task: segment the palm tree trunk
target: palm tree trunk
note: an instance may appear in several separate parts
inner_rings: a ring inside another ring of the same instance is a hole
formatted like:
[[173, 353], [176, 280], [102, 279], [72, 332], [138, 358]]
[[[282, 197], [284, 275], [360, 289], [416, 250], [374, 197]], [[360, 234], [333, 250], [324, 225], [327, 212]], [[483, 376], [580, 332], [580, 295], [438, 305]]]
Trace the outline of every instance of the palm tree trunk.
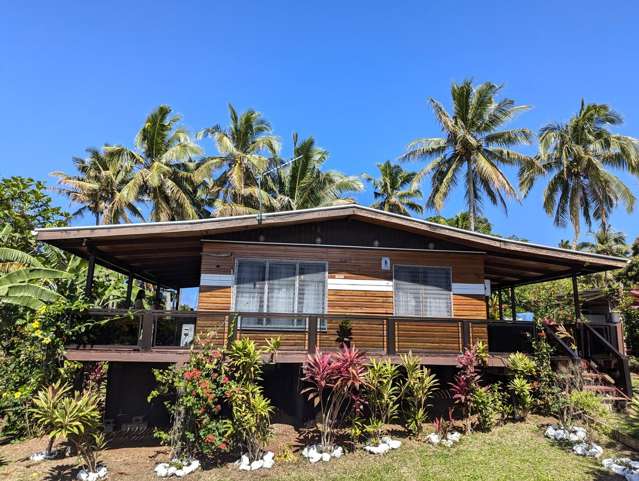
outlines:
[[95, 225], [100, 225], [100, 216], [99, 212], [96, 211], [95, 214]]
[[476, 212], [475, 205], [476, 201], [475, 197], [474, 182], [474, 178], [472, 169], [472, 165], [470, 160], [468, 160], [467, 163], [468, 203], [469, 223], [469, 227], [471, 231], [475, 231], [475, 216]]

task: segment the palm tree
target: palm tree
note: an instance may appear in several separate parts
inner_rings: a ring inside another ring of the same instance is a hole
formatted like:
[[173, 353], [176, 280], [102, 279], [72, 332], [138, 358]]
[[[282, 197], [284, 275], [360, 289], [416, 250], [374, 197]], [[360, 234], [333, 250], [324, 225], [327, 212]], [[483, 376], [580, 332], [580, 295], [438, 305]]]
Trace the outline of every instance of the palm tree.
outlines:
[[623, 123], [621, 116], [605, 104], [587, 104], [582, 100], [580, 111], [565, 124], [549, 124], [542, 128], [539, 135], [540, 143], [538, 159], [525, 163], [520, 170], [520, 187], [525, 195], [529, 192], [538, 177], [550, 177], [543, 195], [544, 208], [549, 215], [554, 215], [554, 225], [565, 226], [569, 220], [574, 230], [573, 246], [576, 246], [581, 230], [581, 219], [591, 228], [593, 218], [599, 221], [605, 231], [612, 210], [620, 203], [624, 203], [629, 213], [634, 208], [635, 197], [629, 188], [616, 176], [606, 169], [613, 168], [639, 173], [639, 153], [636, 139], [611, 133], [606, 127]]
[[453, 115], [449, 114], [439, 102], [431, 98], [430, 103], [445, 135], [441, 138], [424, 138], [415, 140], [408, 145], [407, 152], [401, 156], [400, 160], [434, 159], [418, 173], [416, 181], [431, 173], [432, 190], [426, 202], [426, 207], [441, 210], [446, 199], [455, 186], [462, 170], [464, 175], [466, 201], [468, 206], [470, 230], [475, 230], [475, 219], [480, 212], [484, 193], [493, 205], [501, 204], [506, 209], [504, 195], [516, 198], [517, 194], [507, 177], [499, 167], [503, 165], [517, 165], [527, 160], [527, 156], [508, 149], [512, 146], [531, 143], [531, 132], [524, 128], [497, 130], [520, 112], [527, 110], [529, 106], [515, 106], [512, 99], [494, 100], [501, 87], [489, 82], [474, 87], [469, 79], [459, 84], [452, 83]]
[[629, 256], [630, 250], [626, 242], [626, 238], [625, 233], [608, 228], [606, 229], [600, 229], [595, 233], [593, 234], [594, 242], [583, 242], [578, 245], [578, 249], [598, 254], [611, 256], [624, 257]]
[[142, 215], [132, 201], [116, 205], [115, 201], [122, 190], [131, 179], [133, 165], [127, 161], [121, 161], [113, 155], [100, 151], [94, 148], [89, 148], [87, 158], [74, 157], [73, 159], [78, 175], [69, 175], [59, 171], [51, 172], [52, 176], [58, 177], [58, 183], [66, 187], [55, 189], [66, 196], [72, 201], [83, 205], [71, 215], [76, 216], [81, 216], [88, 212], [94, 216], [96, 225], [100, 224], [101, 219], [104, 223], [130, 222], [130, 216], [142, 219]]
[[172, 109], [165, 105], [161, 105], [149, 114], [135, 139], [135, 151], [122, 146], [104, 148], [108, 153], [123, 162], [131, 162], [136, 168], [131, 179], [116, 198], [115, 208], [123, 209], [125, 205], [141, 200], [151, 205], [150, 219], [154, 221], [166, 221], [198, 218], [200, 214], [196, 197], [198, 187], [210, 173], [210, 165], [206, 162], [197, 162], [192, 159], [202, 153], [201, 148], [190, 139], [188, 131], [178, 125], [181, 119], [180, 115], [172, 115]]
[[363, 189], [362, 182], [357, 177], [345, 175], [336, 171], [322, 171], [321, 167], [328, 157], [328, 152], [315, 146], [315, 142], [312, 136], [298, 143], [298, 135], [293, 133], [293, 161], [288, 165], [276, 168], [283, 163], [280, 159], [276, 160], [277, 164], [266, 179], [265, 187], [269, 192], [267, 203], [270, 210], [281, 211], [302, 209], [327, 206], [355, 202], [352, 198], [344, 196], [350, 192], [357, 192]]
[[[59, 270], [47, 268], [36, 258], [29, 254], [19, 250], [7, 247], [0, 247], [0, 305], [14, 305], [33, 309], [37, 309], [48, 303], [62, 298], [63, 297], [46, 285], [50, 280], [65, 278], [68, 274]], [[11, 226], [5, 225], [0, 232], [0, 240], [3, 244], [12, 231]]]
[[197, 138], [210, 137], [215, 143], [220, 156], [208, 159], [206, 165], [208, 169], [222, 168], [222, 173], [210, 186], [209, 196], [213, 198], [213, 204], [216, 208], [217, 215], [237, 215], [255, 212], [259, 203], [258, 196], [262, 196], [262, 200], [266, 200], [266, 193], [257, 189], [257, 177], [271, 165], [280, 148], [279, 140], [273, 134], [269, 122], [264, 119], [260, 113], [250, 109], [240, 114], [229, 104], [230, 125], [226, 129], [216, 125], [198, 132]]
[[[469, 230], [470, 222], [469, 212], [465, 211], [459, 213], [452, 217], [448, 218], [441, 216], [435, 216], [427, 218], [428, 221], [450, 226], [455, 228]], [[475, 230], [480, 233], [496, 235], [492, 231], [492, 226], [487, 217], [481, 216], [477, 216], [475, 219]]]
[[563, 239], [558, 243], [558, 247], [564, 249], [573, 249], [573, 245], [571, 241], [569, 240]]
[[422, 198], [422, 192], [414, 182], [417, 173], [404, 171], [400, 165], [394, 165], [389, 161], [386, 162], [377, 164], [380, 174], [379, 178], [375, 179], [367, 174], [364, 177], [371, 182], [374, 188], [374, 201], [371, 207], [386, 211], [404, 215], [410, 215], [410, 210], [419, 214], [423, 213], [423, 208], [418, 201]]

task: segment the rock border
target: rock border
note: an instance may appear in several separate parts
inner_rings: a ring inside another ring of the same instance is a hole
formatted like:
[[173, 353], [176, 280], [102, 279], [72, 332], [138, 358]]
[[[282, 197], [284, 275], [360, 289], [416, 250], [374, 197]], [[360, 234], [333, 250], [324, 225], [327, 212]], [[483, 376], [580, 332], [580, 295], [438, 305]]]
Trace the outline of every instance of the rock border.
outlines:
[[312, 464], [316, 463], [320, 461], [327, 462], [333, 459], [338, 459], [344, 455], [344, 449], [340, 446], [336, 446], [332, 447], [329, 451], [325, 452], [323, 451], [321, 446], [316, 444], [304, 446], [304, 448], [302, 451], [302, 456], [308, 459]]
[[[196, 459], [190, 459], [185, 462], [173, 459], [170, 463], [160, 463], [155, 466], [154, 470], [157, 476], [163, 478], [174, 476], [179, 477], [183, 477], [197, 470], [200, 466], [200, 462]], [[179, 464], [183, 467], [179, 468], [171, 464]]]

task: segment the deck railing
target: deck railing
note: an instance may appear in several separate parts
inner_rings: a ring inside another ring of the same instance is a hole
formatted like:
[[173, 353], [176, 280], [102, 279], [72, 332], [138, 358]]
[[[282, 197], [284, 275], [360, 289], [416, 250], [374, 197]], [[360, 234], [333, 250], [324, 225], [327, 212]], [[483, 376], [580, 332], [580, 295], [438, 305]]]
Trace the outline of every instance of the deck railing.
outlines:
[[[341, 321], [349, 321], [352, 329], [351, 344], [367, 351], [392, 355], [410, 351], [417, 352], [457, 353], [481, 340], [489, 345], [494, 344], [490, 338], [499, 328], [512, 329], [504, 323], [494, 323], [479, 319], [457, 318], [420, 318], [382, 315], [279, 313], [212, 311], [126, 310], [122, 309], [104, 310], [95, 309], [88, 314], [99, 323], [72, 346], [77, 348], [98, 347], [135, 347], [142, 351], [161, 348], [187, 349], [197, 335], [209, 331], [214, 331], [221, 344], [238, 337], [250, 337], [261, 343], [272, 337], [281, 337], [282, 350], [314, 352], [318, 348], [324, 350], [337, 350], [336, 331]], [[295, 319], [295, 325], [285, 327], [281, 321]], [[261, 319], [263, 327], [256, 327], [254, 319]], [[507, 346], [503, 341], [494, 346]], [[503, 352], [512, 352], [504, 348]]]

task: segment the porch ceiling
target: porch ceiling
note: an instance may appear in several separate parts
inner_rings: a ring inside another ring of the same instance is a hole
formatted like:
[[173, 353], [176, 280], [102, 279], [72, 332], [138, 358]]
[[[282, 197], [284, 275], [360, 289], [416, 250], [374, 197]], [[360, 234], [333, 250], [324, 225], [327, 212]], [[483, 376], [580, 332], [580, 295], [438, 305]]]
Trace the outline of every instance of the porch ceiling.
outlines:
[[[138, 278], [167, 287], [192, 287], [199, 286], [202, 240], [224, 234], [228, 240], [230, 233], [259, 229], [263, 230], [338, 219], [350, 219], [423, 236], [428, 239], [452, 244], [464, 251], [485, 253], [485, 276], [496, 288], [567, 277], [575, 274], [585, 274], [621, 268], [628, 262], [624, 259], [562, 249], [489, 236], [355, 205], [348, 205], [329, 208], [304, 210], [264, 215], [260, 224], [254, 215], [189, 221], [122, 225], [41, 229], [36, 231], [37, 239], [85, 258], [93, 252], [98, 263], [114, 270], [127, 274], [131, 272]], [[380, 248], [394, 248], [379, 244]], [[352, 245], [344, 248], [358, 248]]]

